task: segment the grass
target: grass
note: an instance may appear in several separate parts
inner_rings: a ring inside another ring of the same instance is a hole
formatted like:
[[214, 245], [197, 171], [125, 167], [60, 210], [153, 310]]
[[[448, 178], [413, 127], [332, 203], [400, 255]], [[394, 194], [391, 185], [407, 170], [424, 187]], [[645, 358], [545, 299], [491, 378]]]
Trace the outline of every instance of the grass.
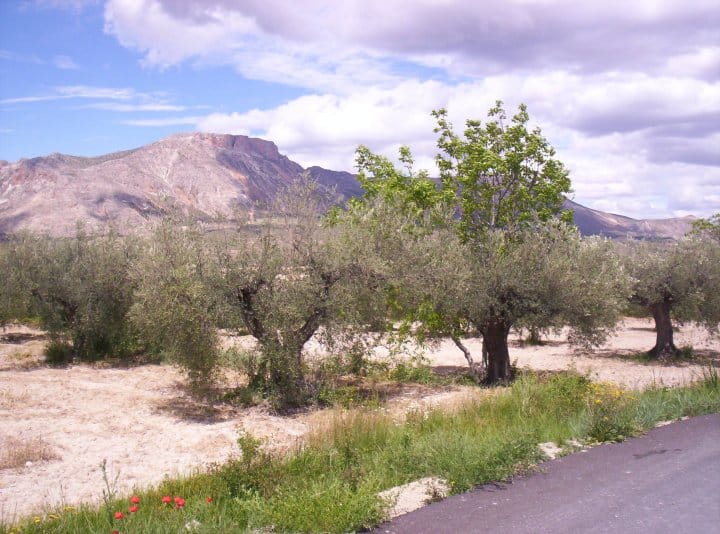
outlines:
[[665, 359], [659, 359], [648, 351], [639, 352], [633, 355], [633, 359], [642, 363], [669, 363], [690, 362], [696, 359], [696, 354], [692, 346], [684, 345], [678, 349], [678, 352]]
[[[417, 411], [399, 423], [380, 410], [360, 409], [337, 411], [334, 420], [312, 430], [304, 446], [288, 455], [274, 455], [264, 450], [257, 439], [243, 433], [237, 442], [242, 454], [237, 459], [190, 477], [165, 481], [155, 489], [138, 494], [140, 501], [138, 513], [129, 513], [129, 498], [111, 500], [100, 508], [88, 506], [27, 518], [15, 524], [0, 525], [0, 533], [21, 532], [174, 532], [348, 532], [370, 527], [382, 521], [387, 505], [376, 496], [379, 491], [427, 476], [439, 476], [450, 482], [452, 493], [464, 492], [475, 485], [500, 480], [531, 469], [542, 457], [536, 444], [550, 440], [562, 445], [571, 439], [590, 441], [618, 440], [642, 431], [663, 420], [720, 411], [720, 381], [716, 370], [708, 370], [704, 379], [693, 385], [676, 389], [656, 388], [635, 395], [607, 384], [594, 384], [580, 374], [522, 374], [511, 386], [497, 394], [458, 407], [451, 411]], [[187, 504], [179, 509], [162, 502], [162, 496], [183, 497]], [[113, 519], [116, 511], [124, 512], [124, 519]]]
[[0, 453], [0, 470], [21, 468], [25, 466], [27, 462], [37, 462], [54, 460], [59, 458], [47, 442], [40, 438], [20, 439], [22, 438], [9, 438], [4, 441], [2, 449]]

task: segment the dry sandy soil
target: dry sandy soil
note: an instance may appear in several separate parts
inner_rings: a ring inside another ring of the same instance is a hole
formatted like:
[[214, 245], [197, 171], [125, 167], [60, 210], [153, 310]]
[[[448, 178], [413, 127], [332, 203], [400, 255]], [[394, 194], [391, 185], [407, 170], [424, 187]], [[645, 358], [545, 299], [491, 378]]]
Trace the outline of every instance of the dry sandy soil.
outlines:
[[[148, 365], [120, 368], [80, 365], [54, 369], [43, 364], [40, 356], [45, 342], [40, 332], [16, 325], [0, 331], [0, 522], [53, 505], [100, 501], [103, 487], [100, 465], [106, 459], [109, 473], [122, 492], [157, 483], [167, 476], [186, 473], [237, 454], [237, 431], [244, 429], [265, 440], [268, 446], [284, 449], [297, 444], [312, 425], [329, 416], [327, 410], [280, 417], [262, 407], [244, 408], [197, 404], [186, 394], [180, 372], [168, 366]], [[720, 341], [691, 326], [682, 328], [675, 339], [678, 346], [693, 345], [698, 356], [693, 364], [642, 364], [630, 356], [655, 344], [651, 322], [627, 318], [617, 336], [606, 345], [591, 352], [574, 352], [560, 335], [552, 337], [541, 347], [524, 347], [516, 337], [511, 340], [511, 357], [521, 367], [546, 370], [576, 369], [598, 380], [611, 381], [632, 388], [642, 388], [651, 384], [676, 385], [689, 382], [701, 375], [704, 365], [720, 363]], [[420, 407], [448, 405], [478, 394], [479, 389], [459, 386], [434, 389], [408, 386], [397, 391], [386, 407], [400, 414]], [[451, 342], [444, 342], [426, 352], [431, 364], [441, 370], [451, 371], [467, 364]], [[19, 467], [2, 466], [14, 455]], [[479, 343], [470, 339], [469, 347], [479, 353]], [[24, 445], [28, 446], [27, 454], [20, 454]]]

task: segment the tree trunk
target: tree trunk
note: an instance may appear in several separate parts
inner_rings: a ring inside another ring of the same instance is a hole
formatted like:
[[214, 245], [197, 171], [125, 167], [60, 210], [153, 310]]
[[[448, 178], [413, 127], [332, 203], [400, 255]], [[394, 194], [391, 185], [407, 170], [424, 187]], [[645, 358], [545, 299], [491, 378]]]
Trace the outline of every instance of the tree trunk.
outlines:
[[508, 345], [507, 340], [510, 328], [510, 326], [502, 322], [496, 322], [489, 325], [483, 332], [484, 343], [488, 352], [488, 363], [487, 372], [485, 380], [486, 384], [494, 384], [503, 381], [512, 379], [512, 370], [510, 364]]
[[459, 337], [453, 335], [451, 338], [457, 347], [461, 350], [467, 361], [469, 366], [471, 376], [476, 382], [480, 383], [484, 379], [485, 371], [485, 366], [475, 362], [469, 350], [462, 342]]
[[673, 330], [670, 315], [670, 302], [666, 300], [662, 302], [654, 304], [648, 307], [652, 313], [655, 322], [656, 336], [656, 345], [647, 353], [652, 357], [660, 359], [671, 357], [679, 352], [673, 341]]
[[274, 347], [266, 350], [265, 356], [268, 360], [271, 386], [275, 392], [277, 405], [280, 410], [302, 406], [306, 402], [302, 370], [302, 348], [295, 345], [285, 346], [279, 343]]
[[529, 330], [528, 344], [535, 346], [542, 346], [542, 340], [540, 334], [539, 329], [532, 326]]

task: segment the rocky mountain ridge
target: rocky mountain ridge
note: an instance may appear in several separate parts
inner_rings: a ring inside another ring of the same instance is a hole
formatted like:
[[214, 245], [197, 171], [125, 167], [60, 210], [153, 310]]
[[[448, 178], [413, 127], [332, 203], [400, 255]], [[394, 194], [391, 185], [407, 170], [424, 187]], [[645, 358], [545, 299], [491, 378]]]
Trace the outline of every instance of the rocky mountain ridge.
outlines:
[[[308, 174], [326, 188], [334, 188], [338, 201], [361, 194], [362, 190], [354, 174], [313, 167], [306, 169], [280, 153], [276, 145], [270, 141], [238, 135], [199, 133], [187, 133], [174, 135], [142, 147], [96, 157], [76, 157], [57, 153], [11, 163], [0, 160], [0, 237], [22, 229], [55, 235], [71, 235], [75, 230], [77, 221], [83, 221], [90, 229], [110, 225], [121, 232], [149, 226], [156, 219], [169, 213], [179, 211], [205, 221], [234, 218], [239, 211], [249, 211], [260, 205], [267, 205], [280, 190], [303, 173]], [[691, 227], [692, 218], [657, 220], [637, 220], [590, 209], [568, 200], [566, 206], [575, 212], [576, 223], [585, 235], [600, 234], [616, 237], [628, 236], [658, 239], [677, 238]]]

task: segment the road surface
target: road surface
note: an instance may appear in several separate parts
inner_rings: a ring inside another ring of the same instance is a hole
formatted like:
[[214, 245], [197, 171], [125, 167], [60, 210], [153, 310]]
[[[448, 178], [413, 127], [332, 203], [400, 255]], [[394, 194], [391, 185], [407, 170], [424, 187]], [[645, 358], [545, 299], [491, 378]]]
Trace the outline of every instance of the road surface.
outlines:
[[653, 429], [644, 436], [616, 444], [607, 444], [541, 464], [540, 473], [515, 479], [511, 483], [482, 486], [470, 492], [435, 503], [379, 526], [374, 532], [381, 534], [464, 533], [625, 533], [720, 534], [720, 413], [694, 418]]

